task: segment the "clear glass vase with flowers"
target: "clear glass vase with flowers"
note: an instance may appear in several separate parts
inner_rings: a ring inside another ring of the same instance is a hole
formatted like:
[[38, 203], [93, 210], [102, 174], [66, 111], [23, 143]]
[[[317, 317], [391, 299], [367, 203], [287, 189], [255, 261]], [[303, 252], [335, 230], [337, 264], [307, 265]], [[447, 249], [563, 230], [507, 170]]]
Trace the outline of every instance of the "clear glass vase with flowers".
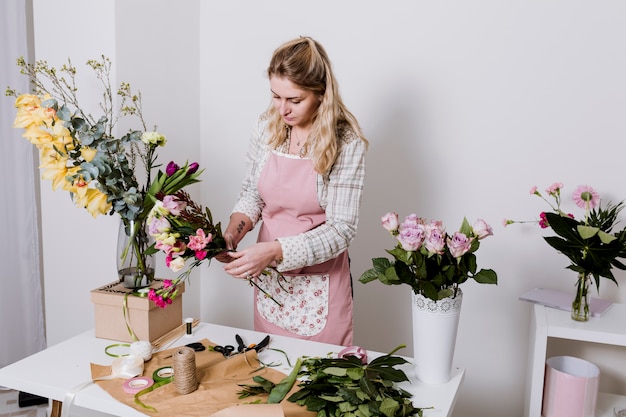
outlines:
[[534, 185], [529, 194], [542, 198], [550, 207], [552, 211], [540, 212], [538, 220], [520, 221], [505, 219], [503, 224], [507, 226], [516, 223], [536, 223], [543, 229], [550, 228], [557, 236], [545, 236], [544, 240], [552, 247], [567, 257], [571, 263], [566, 268], [577, 272], [576, 289], [571, 311], [572, 320], [587, 321], [590, 317], [588, 292], [591, 282], [595, 281], [596, 288], [599, 293], [600, 278], [604, 277], [618, 284], [612, 269], [626, 270], [626, 265], [619, 260], [626, 258], [626, 228], [617, 231], [618, 216], [623, 207], [623, 201], [616, 204], [609, 202], [603, 207], [598, 193], [589, 185], [580, 185], [573, 191], [572, 198], [576, 206], [584, 210], [584, 216], [577, 220], [573, 214], [565, 212], [562, 208], [562, 195], [563, 183], [555, 182], [544, 191], [553, 201], [548, 200]]
[[[131, 288], [149, 285], [154, 275], [154, 267], [148, 259], [155, 249], [149, 244], [145, 230], [146, 218], [156, 200], [157, 194], [172, 193], [198, 181], [197, 163], [169, 176], [160, 175], [156, 181], [152, 181], [152, 171], [157, 168], [157, 148], [165, 146], [167, 140], [160, 132], [148, 129], [142, 113], [141, 93], [133, 91], [129, 83], [121, 83], [115, 94], [110, 79], [112, 63], [106, 56], [97, 60], [89, 60], [86, 64], [93, 72], [103, 88], [99, 105], [102, 115], [96, 118], [79, 103], [76, 75], [78, 71], [69, 58], [66, 64], [56, 68], [41, 60], [29, 65], [22, 57], [17, 60], [20, 72], [30, 78], [34, 94], [21, 94], [8, 87], [6, 95], [16, 97], [17, 114], [13, 126], [24, 129], [23, 136], [38, 148], [43, 178], [52, 181], [52, 188], [66, 190], [77, 207], [86, 209], [92, 216], [119, 214], [121, 220], [120, 233], [125, 235], [118, 249], [118, 278]], [[124, 117], [139, 124], [140, 129], [131, 129], [120, 135], [116, 135], [117, 124]]]

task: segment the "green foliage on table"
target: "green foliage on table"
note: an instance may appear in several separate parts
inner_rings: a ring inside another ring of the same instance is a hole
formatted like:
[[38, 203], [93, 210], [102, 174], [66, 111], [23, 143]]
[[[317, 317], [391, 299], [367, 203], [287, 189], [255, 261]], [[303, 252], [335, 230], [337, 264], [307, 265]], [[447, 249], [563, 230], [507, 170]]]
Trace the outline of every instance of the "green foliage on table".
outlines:
[[[360, 359], [354, 356], [348, 356], [344, 358], [300, 358], [293, 370], [301, 370], [296, 374], [303, 379], [298, 385], [300, 389], [290, 396], [287, 400], [305, 407], [310, 411], [316, 412], [318, 417], [373, 417], [382, 416], [389, 417], [412, 416], [416, 415], [422, 417], [423, 409], [412, 406], [410, 393], [396, 386], [398, 382], [408, 381], [406, 374], [395, 367], [408, 363], [406, 359], [392, 355], [397, 349], [392, 352], [374, 359], [368, 364], [363, 364]], [[239, 394], [241, 399], [261, 394], [269, 394], [269, 398], [283, 398], [291, 389], [295, 380], [293, 372], [277, 385], [258, 375], [252, 379], [259, 385], [240, 385], [244, 388]]]

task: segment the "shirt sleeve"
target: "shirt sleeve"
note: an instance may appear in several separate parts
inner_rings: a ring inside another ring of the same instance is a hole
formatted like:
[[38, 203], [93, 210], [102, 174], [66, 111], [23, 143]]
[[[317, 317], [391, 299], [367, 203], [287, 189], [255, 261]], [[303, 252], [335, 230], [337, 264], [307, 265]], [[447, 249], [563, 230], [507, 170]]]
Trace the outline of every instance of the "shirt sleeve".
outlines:
[[356, 234], [365, 176], [365, 162], [366, 144], [355, 133], [350, 131], [349, 140], [344, 139], [337, 158], [328, 175], [323, 178], [324, 187], [320, 202], [326, 213], [326, 222], [309, 231], [295, 236], [279, 238], [283, 253], [283, 260], [278, 266], [279, 271], [286, 271], [322, 263], [337, 256], [347, 249]]

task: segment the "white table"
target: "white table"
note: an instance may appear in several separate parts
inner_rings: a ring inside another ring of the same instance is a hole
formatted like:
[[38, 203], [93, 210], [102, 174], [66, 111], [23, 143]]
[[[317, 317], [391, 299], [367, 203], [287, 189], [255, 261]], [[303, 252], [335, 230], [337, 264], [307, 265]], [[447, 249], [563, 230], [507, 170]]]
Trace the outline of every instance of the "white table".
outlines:
[[[53, 409], [59, 406], [69, 392], [91, 380], [90, 363], [109, 365], [113, 358], [105, 354], [105, 347], [115, 343], [109, 340], [95, 338], [92, 330], [88, 331], [17, 362], [0, 369], [0, 385], [37, 395], [53, 400]], [[464, 376], [464, 369], [454, 368], [451, 381], [441, 385], [429, 385], [416, 380], [412, 366], [407, 364], [402, 368], [410, 379], [411, 383], [403, 383], [401, 387], [414, 394], [413, 402], [416, 407], [435, 407], [424, 412], [424, 417], [450, 417]], [[118, 416], [141, 417], [146, 415], [117, 401], [96, 384], [89, 384], [75, 395], [73, 406]], [[184, 336], [163, 349], [180, 346], [206, 338], [217, 344], [235, 344], [235, 334], [240, 334], [247, 343], [258, 343], [266, 334], [247, 330], [205, 323], [201, 323], [195, 328], [192, 336]], [[329, 344], [305, 341], [281, 336], [272, 336], [271, 347], [287, 352], [292, 365], [299, 356], [325, 356], [330, 352], [338, 353], [343, 347]], [[260, 359], [267, 363], [274, 361], [283, 363], [277, 369], [288, 374], [290, 370], [282, 353], [271, 350], [264, 350], [259, 353]], [[382, 353], [367, 351], [371, 359]], [[402, 350], [396, 353], [402, 355]]]

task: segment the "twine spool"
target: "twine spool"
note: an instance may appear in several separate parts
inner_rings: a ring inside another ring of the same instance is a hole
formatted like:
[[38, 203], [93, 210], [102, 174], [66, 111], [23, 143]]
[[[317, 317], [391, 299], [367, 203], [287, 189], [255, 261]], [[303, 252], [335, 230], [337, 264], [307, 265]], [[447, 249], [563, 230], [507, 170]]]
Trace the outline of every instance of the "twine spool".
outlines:
[[134, 341], [130, 346], [130, 354], [136, 356], [142, 357], [144, 361], [148, 361], [152, 358], [152, 354], [153, 348], [149, 341]]
[[174, 352], [172, 356], [173, 357], [174, 385], [177, 390], [180, 394], [188, 394], [196, 390], [198, 386], [197, 374], [196, 373], [195, 351], [188, 347], [181, 347]]

